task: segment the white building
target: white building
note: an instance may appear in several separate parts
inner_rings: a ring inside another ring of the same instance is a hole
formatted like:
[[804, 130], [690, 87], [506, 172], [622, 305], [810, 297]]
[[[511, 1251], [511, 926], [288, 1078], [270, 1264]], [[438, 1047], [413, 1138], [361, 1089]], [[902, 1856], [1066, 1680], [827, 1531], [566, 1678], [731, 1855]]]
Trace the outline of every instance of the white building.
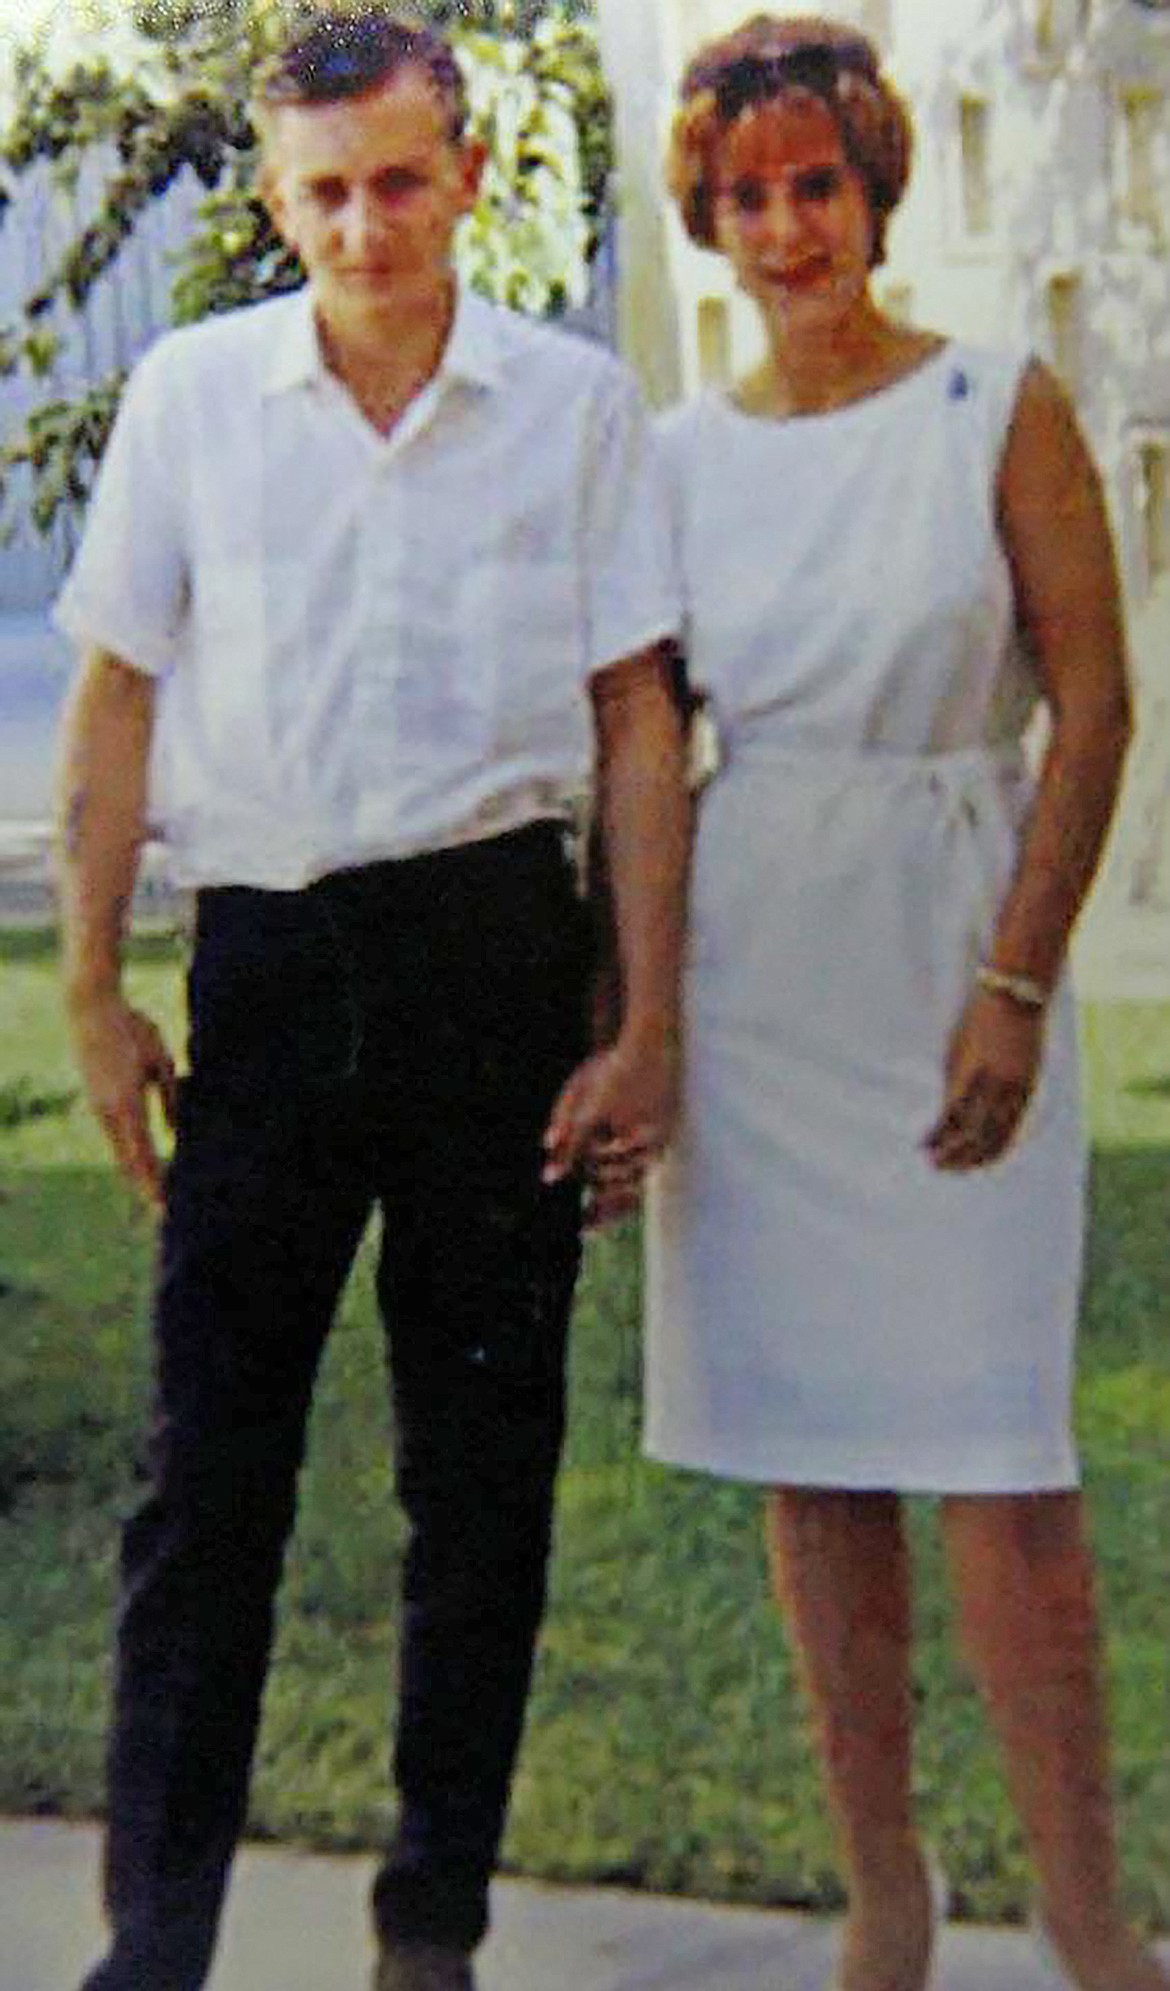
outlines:
[[[889, 258], [876, 285], [889, 310], [976, 340], [1026, 342], [1051, 361], [1073, 394], [1105, 479], [1123, 572], [1139, 688], [1140, 727], [1126, 801], [1080, 956], [1086, 986], [1107, 991], [1124, 956], [1124, 986], [1170, 995], [1170, 147], [1170, 0], [823, 0], [818, 10], [862, 27], [879, 43], [914, 112], [918, 147], [912, 185], [891, 230]], [[692, 48], [757, 10], [745, 0], [600, 0], [606, 53], [617, 94], [628, 248], [625, 343], [658, 400], [738, 372], [757, 352], [756, 322], [718, 259], [692, 247], [661, 199], [661, 162], [677, 79]], [[778, 13], [814, 11], [780, 3]]]

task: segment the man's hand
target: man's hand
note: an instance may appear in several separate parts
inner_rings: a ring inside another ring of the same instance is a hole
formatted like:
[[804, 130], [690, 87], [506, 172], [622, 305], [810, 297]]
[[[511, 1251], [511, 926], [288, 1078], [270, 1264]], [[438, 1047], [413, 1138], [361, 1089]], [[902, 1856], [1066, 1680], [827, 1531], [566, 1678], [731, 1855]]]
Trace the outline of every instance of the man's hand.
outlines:
[[544, 1137], [546, 1183], [559, 1183], [581, 1167], [587, 1169], [590, 1187], [586, 1219], [589, 1228], [597, 1228], [632, 1211], [638, 1205], [644, 1172], [667, 1143], [676, 1111], [678, 1092], [677, 1057], [665, 1041], [652, 1048], [638, 1047], [619, 1037], [618, 1042], [586, 1059], [568, 1079], [554, 1106]]
[[678, 1101], [677, 1042], [690, 823], [683, 736], [673, 685], [671, 646], [660, 644], [594, 673], [591, 690], [596, 741], [596, 836], [589, 869], [603, 981], [594, 991], [594, 1027], [604, 1039], [621, 1023], [615, 1040], [583, 1063], [564, 1087], [546, 1130], [546, 1181], [555, 1182], [585, 1168], [590, 1190], [585, 1220], [593, 1229], [635, 1208], [645, 1172], [669, 1137]]
[[156, 695], [154, 681], [118, 654], [99, 647], [87, 650], [66, 709], [62, 730], [58, 817], [58, 879], [66, 1008], [77, 1059], [88, 1097], [124, 1176], [156, 1210], [162, 1203], [162, 1168], [151, 1137], [148, 1108], [150, 1092], [157, 1089], [167, 1118], [173, 1125], [176, 1080], [172, 1060], [155, 1026], [126, 1002], [121, 992], [121, 956], [140, 852], [146, 833], [146, 794]]
[[997, 994], [979, 990], [970, 1000], [952, 1039], [947, 1064], [945, 1100], [942, 1113], [923, 1143], [932, 1164], [945, 1171], [960, 1172], [987, 1165], [1001, 1158], [1014, 1137], [1036, 1084], [1043, 1044], [1044, 1012], [1030, 1011]]
[[168, 1125], [174, 1126], [177, 1088], [175, 1066], [163, 1039], [151, 1020], [131, 1006], [118, 990], [110, 990], [70, 999], [69, 1010], [75, 1053], [89, 1100], [108, 1140], [121, 1173], [154, 1209], [161, 1210], [163, 1202], [163, 1169], [149, 1126], [149, 1098], [157, 1091]]

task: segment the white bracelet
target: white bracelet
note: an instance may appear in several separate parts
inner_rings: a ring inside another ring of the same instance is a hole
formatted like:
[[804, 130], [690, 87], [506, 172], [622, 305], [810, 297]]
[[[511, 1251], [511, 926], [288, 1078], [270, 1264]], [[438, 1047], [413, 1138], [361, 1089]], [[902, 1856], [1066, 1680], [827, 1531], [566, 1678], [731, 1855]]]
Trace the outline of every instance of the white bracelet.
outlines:
[[975, 980], [978, 986], [986, 992], [1005, 996], [1030, 1012], [1043, 1010], [1047, 1005], [1050, 993], [1041, 982], [1031, 976], [998, 969], [987, 963], [981, 963], [977, 968]]

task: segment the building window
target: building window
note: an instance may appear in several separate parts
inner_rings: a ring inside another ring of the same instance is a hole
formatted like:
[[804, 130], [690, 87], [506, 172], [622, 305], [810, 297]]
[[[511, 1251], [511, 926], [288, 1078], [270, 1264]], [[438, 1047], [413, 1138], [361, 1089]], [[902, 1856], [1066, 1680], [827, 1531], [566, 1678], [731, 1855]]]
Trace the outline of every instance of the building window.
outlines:
[[1143, 556], [1144, 575], [1147, 589], [1152, 590], [1165, 582], [1170, 573], [1170, 430], [1141, 432], [1136, 439], [1137, 496]]
[[1056, 56], [1057, 47], [1057, 0], [1037, 0], [1037, 17], [1034, 25], [1037, 38], [1037, 56]]
[[985, 98], [965, 94], [959, 100], [959, 130], [961, 185], [960, 192], [962, 225], [965, 233], [972, 237], [987, 236], [992, 230], [992, 210], [990, 155], [990, 106]]
[[1058, 61], [1067, 54], [1077, 39], [1087, 31], [1091, 17], [1091, 0], [1033, 0], [1033, 32], [1035, 52], [1043, 61]]
[[1148, 86], [1136, 85], [1123, 88], [1120, 95], [1120, 151], [1119, 199], [1123, 224], [1148, 236], [1161, 237], [1163, 225], [1164, 186], [1170, 148], [1166, 95]]
[[897, 324], [907, 324], [911, 320], [913, 308], [913, 288], [909, 283], [895, 281], [882, 286], [879, 292], [879, 303], [886, 315]]
[[862, 0], [859, 24], [863, 32], [883, 54], [889, 52], [892, 40], [892, 0]]
[[731, 376], [731, 347], [729, 310], [727, 301], [719, 296], [700, 299], [697, 314], [697, 352], [700, 382], [704, 385], [722, 386], [728, 383]]
[[1049, 353], [1054, 370], [1071, 396], [1079, 394], [1082, 378], [1083, 289], [1080, 277], [1074, 273], [1061, 273], [1050, 278], [1046, 286], [1045, 297]]
[[1058, 18], [1063, 11], [1059, 0], [1036, 0], [1034, 28], [1036, 52], [1044, 58], [1053, 58], [1061, 52], [1060, 22]]

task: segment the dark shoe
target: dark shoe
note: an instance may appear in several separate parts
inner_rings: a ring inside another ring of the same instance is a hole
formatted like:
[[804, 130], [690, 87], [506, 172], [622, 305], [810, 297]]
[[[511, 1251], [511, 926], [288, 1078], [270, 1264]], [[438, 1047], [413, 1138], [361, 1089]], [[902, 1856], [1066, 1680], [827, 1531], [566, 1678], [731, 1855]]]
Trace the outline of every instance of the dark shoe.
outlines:
[[404, 1940], [383, 1940], [374, 1973], [371, 1991], [475, 1991], [475, 1983], [468, 1957], [463, 1951], [427, 1942]]

